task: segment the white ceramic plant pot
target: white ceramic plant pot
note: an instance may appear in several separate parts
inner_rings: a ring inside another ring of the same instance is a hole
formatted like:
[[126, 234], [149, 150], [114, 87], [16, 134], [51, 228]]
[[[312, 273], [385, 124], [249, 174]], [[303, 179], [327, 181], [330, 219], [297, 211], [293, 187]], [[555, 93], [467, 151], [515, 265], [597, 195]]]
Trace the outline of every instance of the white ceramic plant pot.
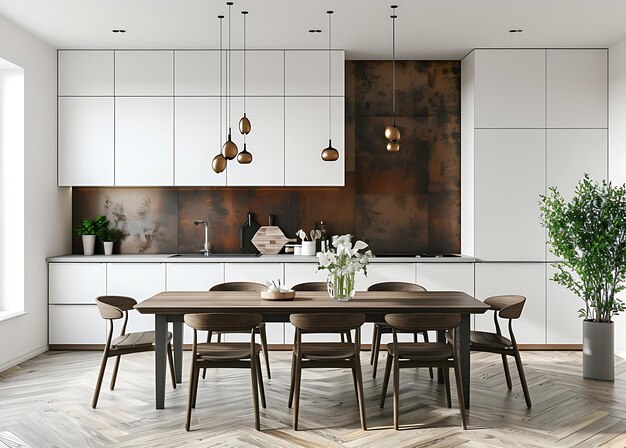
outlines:
[[301, 245], [297, 245], [295, 246], [294, 247], [294, 255], [302, 255], [301, 250], [302, 249]]
[[104, 250], [104, 254], [108, 256], [112, 255], [113, 251], [114, 242], [103, 242]]
[[94, 235], [82, 235], [83, 251], [85, 256], [90, 256], [94, 254], [95, 243], [96, 241], [96, 236]]
[[301, 255], [304, 256], [315, 256], [316, 254], [316, 241], [302, 241]]
[[591, 379], [610, 381], [614, 381], [614, 323], [610, 323], [587, 321], [583, 321], [583, 377]]

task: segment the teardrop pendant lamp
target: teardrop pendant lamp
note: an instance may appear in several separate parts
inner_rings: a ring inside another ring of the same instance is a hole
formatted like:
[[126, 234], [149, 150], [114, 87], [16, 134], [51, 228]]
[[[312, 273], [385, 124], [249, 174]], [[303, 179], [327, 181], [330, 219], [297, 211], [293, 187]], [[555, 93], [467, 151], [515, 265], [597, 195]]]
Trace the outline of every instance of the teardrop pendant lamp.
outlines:
[[231, 31], [231, 8], [234, 2], [227, 2], [228, 10], [228, 40], [227, 63], [227, 107], [226, 112], [227, 116], [226, 118], [228, 130], [228, 138], [222, 148], [222, 155], [228, 160], [232, 160], [238, 155], [238, 149], [236, 144], [232, 141], [231, 124], [231, 116], [232, 112], [231, 105]]
[[[224, 16], [219, 14], [218, 18], [220, 21], [220, 54], [219, 52], [220, 60], [220, 123], [219, 127], [220, 131], [219, 139], [219, 143], [221, 146], [222, 138], [221, 132], [222, 130], [222, 87], [222, 73], [223, 69], [222, 64], [223, 41], [223, 22]], [[212, 168], [217, 174], [221, 173], [225, 170], [227, 165], [227, 161], [221, 152], [213, 158], [212, 163]]]
[[400, 147], [399, 143], [401, 135], [399, 130], [396, 126], [396, 72], [395, 49], [395, 21], [397, 17], [396, 12], [397, 5], [392, 5], [392, 14], [390, 17], [392, 20], [392, 91], [392, 110], [393, 124], [385, 127], [385, 137], [388, 141], [386, 148], [388, 152], [395, 152], [399, 151]]
[[332, 66], [332, 51], [331, 53], [332, 36], [331, 32], [332, 28], [331, 18], [334, 11], [327, 11], [329, 24], [328, 28], [329, 38], [329, 49], [328, 53], [329, 67], [329, 81], [328, 85], [329, 91], [328, 97], [329, 105], [329, 146], [321, 151], [321, 157], [323, 161], [337, 161], [339, 158], [339, 151], [332, 146], [332, 106], [331, 99], [332, 101], [331, 92]]
[[238, 154], [237, 159], [240, 164], [250, 164], [253, 158], [251, 153], [247, 152], [247, 136], [251, 131], [251, 123], [246, 114], [247, 109], [246, 106], [246, 61], [247, 57], [246, 50], [246, 18], [249, 11], [242, 11], [243, 19], [243, 105], [244, 112], [242, 117], [239, 122], [239, 129], [244, 139], [243, 151]]

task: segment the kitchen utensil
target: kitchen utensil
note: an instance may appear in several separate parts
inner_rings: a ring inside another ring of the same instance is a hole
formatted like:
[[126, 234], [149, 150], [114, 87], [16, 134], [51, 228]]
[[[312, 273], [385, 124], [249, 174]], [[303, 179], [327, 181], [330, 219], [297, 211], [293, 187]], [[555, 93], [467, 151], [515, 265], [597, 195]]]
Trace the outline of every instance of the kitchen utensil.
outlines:
[[242, 225], [240, 229], [240, 247], [242, 252], [245, 253], [255, 254], [259, 252], [253, 243], [252, 244], [252, 239], [259, 229], [260, 227], [254, 220], [252, 212], [248, 212], [247, 219]]
[[[270, 255], [279, 253], [286, 243], [298, 241], [295, 239], [290, 239], [285, 236], [280, 227], [272, 225], [260, 227], [252, 239], [252, 242], [261, 254], [266, 255]], [[273, 215], [270, 216], [269, 222], [273, 224]]]

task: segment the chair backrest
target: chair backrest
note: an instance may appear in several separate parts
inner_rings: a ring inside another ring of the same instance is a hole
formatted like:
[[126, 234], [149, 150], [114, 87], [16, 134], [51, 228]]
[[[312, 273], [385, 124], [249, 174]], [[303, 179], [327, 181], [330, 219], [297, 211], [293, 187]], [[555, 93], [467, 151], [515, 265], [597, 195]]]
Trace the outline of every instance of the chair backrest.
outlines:
[[257, 327], [263, 320], [262, 316], [258, 314], [248, 313], [198, 313], [194, 314], [185, 314], [184, 319], [186, 324], [195, 330], [210, 331], [239, 331], [244, 332], [251, 331]]
[[295, 285], [291, 288], [294, 291], [327, 291], [328, 286], [326, 282], [305, 282], [307, 283], [302, 283]]
[[382, 282], [371, 285], [368, 289], [368, 291], [398, 291], [415, 292], [419, 292], [426, 291], [426, 289], [420, 285], [414, 283], [404, 282]]
[[267, 290], [267, 288], [264, 284], [253, 282], [228, 282], [224, 283], [218, 284], [209, 289], [209, 291], [239, 291], [258, 292]]
[[501, 318], [516, 319], [520, 317], [523, 310], [526, 299], [524, 296], [518, 295], [502, 295], [498, 296], [493, 296], [488, 298], [483, 302], [489, 305], [495, 311], [496, 311]]
[[290, 322], [302, 333], [341, 333], [360, 328], [365, 321], [365, 315], [356, 313], [315, 313], [313, 314], [290, 314]]
[[445, 313], [410, 313], [402, 314], [386, 314], [385, 321], [395, 330], [414, 332], [429, 331], [443, 331], [452, 329], [458, 327], [461, 321], [461, 314]]
[[100, 296], [96, 298], [97, 307], [103, 319], [119, 319], [124, 317], [124, 313], [132, 309], [137, 304], [136, 300], [130, 297], [122, 296]]

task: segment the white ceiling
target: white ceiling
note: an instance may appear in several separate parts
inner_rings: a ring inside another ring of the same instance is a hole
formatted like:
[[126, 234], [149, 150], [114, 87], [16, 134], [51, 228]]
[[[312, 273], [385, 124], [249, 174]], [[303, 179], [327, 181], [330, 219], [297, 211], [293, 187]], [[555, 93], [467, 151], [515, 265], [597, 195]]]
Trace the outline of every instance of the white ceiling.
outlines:
[[[327, 44], [327, 9], [334, 9], [333, 24], [333, 47], [346, 49], [348, 59], [390, 59], [391, 34], [390, 4], [398, 3], [397, 36], [398, 59], [460, 59], [472, 48], [499, 47], [607, 47], [626, 39], [626, 0], [307, 0], [234, 0], [232, 26], [233, 49], [241, 45], [242, 20], [240, 10], [248, 10], [248, 48], [325, 48]], [[219, 43], [218, 20], [216, 16], [227, 12], [225, 1], [209, 0], [0, 0], [0, 14], [57, 48], [161, 48], [165, 49], [216, 48]], [[307, 33], [312, 27], [324, 30], [320, 35]], [[510, 28], [520, 28], [525, 31], [520, 34], [508, 33]], [[112, 34], [114, 28], [127, 29], [126, 34]]]

